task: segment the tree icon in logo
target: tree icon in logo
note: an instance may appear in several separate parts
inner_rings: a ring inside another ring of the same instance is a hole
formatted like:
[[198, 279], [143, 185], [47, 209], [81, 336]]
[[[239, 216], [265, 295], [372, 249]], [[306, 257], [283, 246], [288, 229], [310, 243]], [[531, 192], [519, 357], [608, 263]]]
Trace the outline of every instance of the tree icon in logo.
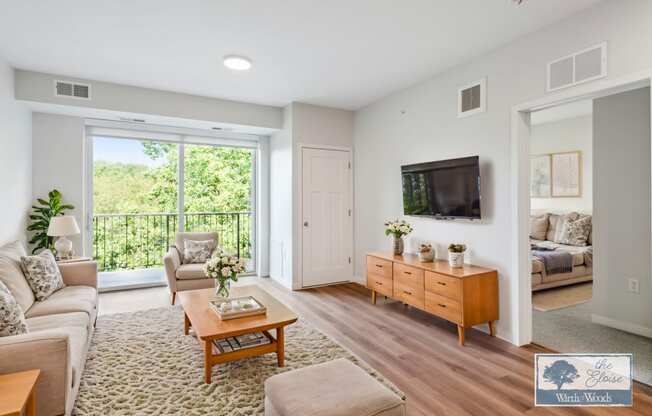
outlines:
[[557, 360], [550, 365], [545, 367], [543, 375], [544, 380], [556, 385], [559, 391], [564, 384], [571, 383], [580, 376], [576, 367], [565, 360]]

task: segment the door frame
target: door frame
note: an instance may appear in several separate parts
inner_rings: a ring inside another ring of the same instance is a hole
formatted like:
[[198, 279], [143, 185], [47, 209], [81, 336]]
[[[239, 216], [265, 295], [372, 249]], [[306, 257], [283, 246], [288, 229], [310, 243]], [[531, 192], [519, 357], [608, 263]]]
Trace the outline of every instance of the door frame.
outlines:
[[530, 344], [532, 340], [531, 267], [529, 256], [530, 176], [529, 152], [530, 148], [530, 116], [531, 112], [580, 100], [598, 98], [652, 85], [652, 68], [612, 79], [605, 79], [574, 87], [533, 100], [512, 106], [511, 110], [510, 151], [510, 189], [513, 196], [511, 204], [512, 227], [511, 236], [512, 244], [510, 248], [512, 264], [511, 268], [513, 276], [510, 280], [508, 291], [510, 299], [510, 314], [512, 318], [512, 338], [518, 346]]
[[[354, 273], [353, 269], [354, 265], [354, 227], [353, 186], [354, 182], [353, 173], [353, 148], [344, 146], [317, 145], [298, 143], [296, 148], [298, 153], [297, 158], [297, 184], [298, 192], [295, 193], [296, 197], [297, 215], [295, 219], [297, 247], [295, 253], [297, 262], [297, 276], [293, 280], [293, 290], [314, 287], [325, 286], [347, 282], [351, 282], [354, 277]], [[303, 149], [309, 149], [333, 151], [348, 152], [349, 166], [349, 196], [351, 215], [351, 243], [351, 276], [347, 279], [343, 280], [339, 282], [313, 286], [304, 286], [303, 279], [303, 177]], [[299, 283], [298, 286], [295, 282]]]

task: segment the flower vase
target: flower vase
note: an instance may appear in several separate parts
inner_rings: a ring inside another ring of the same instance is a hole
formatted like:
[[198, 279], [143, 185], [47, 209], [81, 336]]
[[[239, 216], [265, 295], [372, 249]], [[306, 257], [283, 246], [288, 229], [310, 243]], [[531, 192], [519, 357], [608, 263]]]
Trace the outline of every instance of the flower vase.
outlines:
[[393, 244], [393, 254], [396, 255], [402, 255], [404, 250], [404, 243], [402, 238], [400, 237], [394, 237]]
[[230, 280], [226, 280], [222, 281], [221, 280], [217, 280], [217, 284], [215, 292], [218, 297], [219, 298], [224, 299], [228, 299], [230, 294]]

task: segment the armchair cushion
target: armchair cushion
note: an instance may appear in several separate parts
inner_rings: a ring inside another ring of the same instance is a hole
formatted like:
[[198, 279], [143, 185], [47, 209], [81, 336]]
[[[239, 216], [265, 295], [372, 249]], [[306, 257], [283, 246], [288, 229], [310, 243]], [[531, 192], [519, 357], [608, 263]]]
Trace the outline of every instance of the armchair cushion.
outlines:
[[8, 288], [18, 303], [21, 307], [23, 311], [27, 311], [35, 301], [34, 295], [23, 273], [21, 266], [21, 258], [27, 255], [26, 251], [23, 245], [20, 241], [15, 241], [4, 245], [0, 247], [0, 279]]
[[176, 234], [176, 249], [180, 252], [181, 256], [180, 257], [182, 261], [185, 257], [185, 253], [183, 253], [185, 246], [185, 240], [202, 241], [211, 240], [215, 242], [213, 248], [216, 248], [218, 245], [218, 234], [215, 232], [180, 232]]
[[179, 266], [176, 271], [176, 275], [177, 279], [182, 280], [201, 279], [207, 277], [203, 270], [204, 264], [193, 263], [191, 264], [184, 264]]
[[47, 299], [51, 294], [65, 286], [54, 256], [50, 250], [45, 250], [38, 255], [21, 257], [21, 260], [24, 274], [33, 292], [36, 299], [40, 301]]
[[202, 264], [206, 262], [211, 256], [216, 247], [214, 240], [209, 240], [199, 241], [186, 239], [184, 242], [184, 264], [195, 264], [199, 263]]
[[54, 293], [44, 301], [36, 302], [26, 313], [26, 318], [31, 318], [39, 316], [77, 312], [83, 312], [87, 314], [91, 322], [94, 322], [96, 314], [97, 296], [97, 292], [95, 288], [84, 286], [66, 286], [66, 287]]
[[0, 337], [23, 334], [28, 332], [24, 313], [19, 305], [5, 284], [0, 281]]

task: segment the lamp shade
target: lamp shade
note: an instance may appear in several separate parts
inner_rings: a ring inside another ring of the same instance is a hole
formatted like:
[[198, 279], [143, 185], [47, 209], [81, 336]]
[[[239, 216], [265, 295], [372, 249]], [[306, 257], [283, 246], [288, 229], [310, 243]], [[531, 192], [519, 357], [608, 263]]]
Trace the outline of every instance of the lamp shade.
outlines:
[[80, 230], [74, 217], [70, 215], [66, 215], [60, 216], [53, 217], [50, 221], [49, 227], [47, 233], [50, 236], [67, 236], [79, 234]]

